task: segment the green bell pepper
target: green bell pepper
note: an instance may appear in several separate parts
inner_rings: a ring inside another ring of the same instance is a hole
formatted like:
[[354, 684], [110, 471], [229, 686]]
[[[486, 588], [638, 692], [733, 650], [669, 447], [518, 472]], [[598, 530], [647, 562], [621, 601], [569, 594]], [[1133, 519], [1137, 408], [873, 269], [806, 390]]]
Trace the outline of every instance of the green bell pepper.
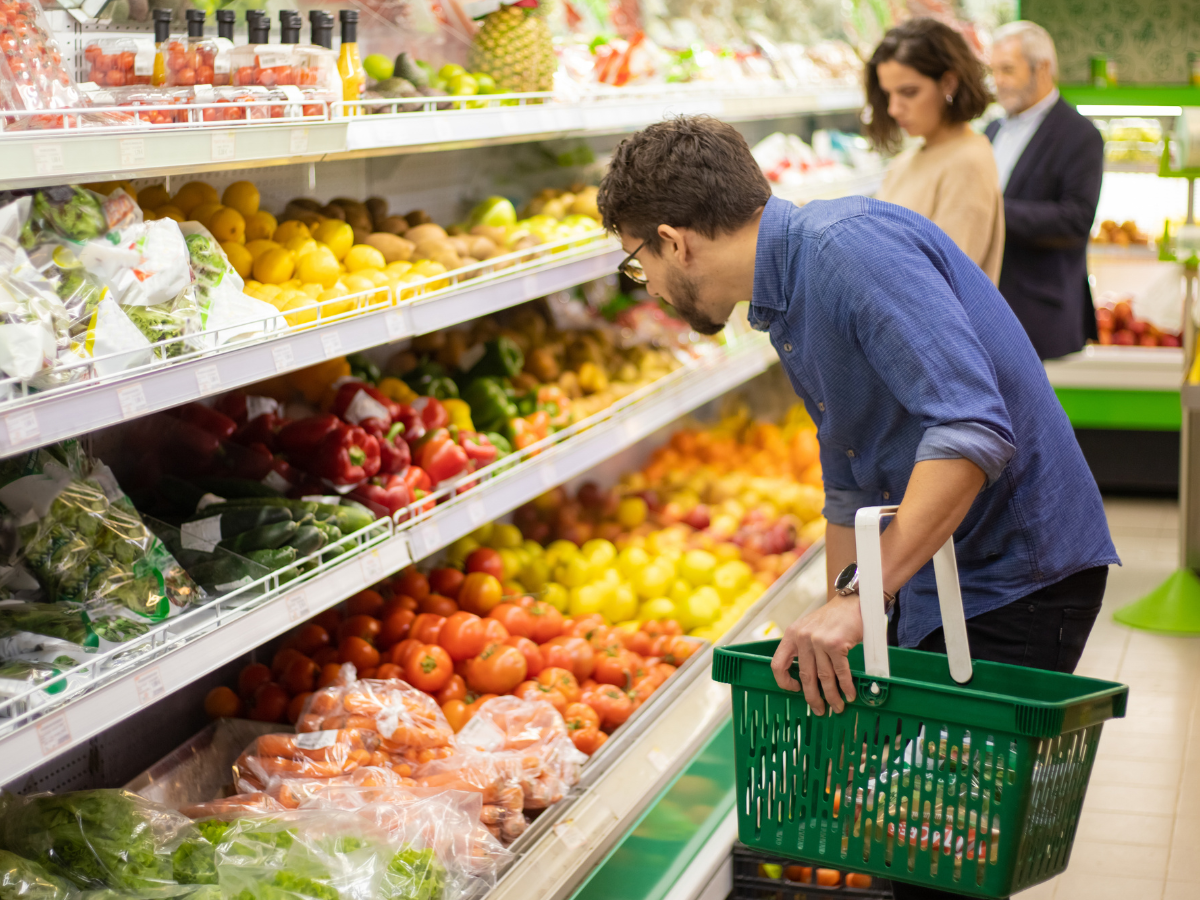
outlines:
[[517, 406], [510, 398], [502, 382], [496, 378], [476, 378], [467, 385], [462, 397], [471, 407], [471, 417], [478, 431], [485, 432], [502, 431], [506, 429], [509, 421], [518, 415]]
[[486, 343], [484, 354], [468, 373], [469, 380], [485, 377], [514, 377], [522, 371], [524, 364], [524, 355], [520, 348], [508, 337], [499, 337]]

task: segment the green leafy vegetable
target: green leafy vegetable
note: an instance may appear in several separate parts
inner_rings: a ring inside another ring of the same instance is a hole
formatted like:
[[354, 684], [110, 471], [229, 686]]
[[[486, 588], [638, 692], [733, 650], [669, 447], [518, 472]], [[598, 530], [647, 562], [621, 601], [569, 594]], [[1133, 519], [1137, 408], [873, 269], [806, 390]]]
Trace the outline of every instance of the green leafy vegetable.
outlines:
[[69, 185], [63, 185], [41, 189], [34, 195], [32, 220], [36, 227], [50, 228], [63, 237], [80, 242], [102, 236], [109, 230], [108, 221], [101, 203], [100, 196], [85, 188]]
[[387, 900], [440, 900], [445, 889], [446, 871], [430, 849], [418, 850], [407, 848], [393, 855], [384, 877], [382, 890]]
[[52, 875], [43, 867], [34, 862], [7, 851], [0, 849], [0, 900], [66, 900], [73, 892], [72, 885]]
[[96, 647], [98, 643], [96, 633], [88, 626], [87, 618], [81, 609], [50, 603], [22, 602], [0, 605], [0, 638], [19, 632], [26, 632], [60, 639], [84, 647]]

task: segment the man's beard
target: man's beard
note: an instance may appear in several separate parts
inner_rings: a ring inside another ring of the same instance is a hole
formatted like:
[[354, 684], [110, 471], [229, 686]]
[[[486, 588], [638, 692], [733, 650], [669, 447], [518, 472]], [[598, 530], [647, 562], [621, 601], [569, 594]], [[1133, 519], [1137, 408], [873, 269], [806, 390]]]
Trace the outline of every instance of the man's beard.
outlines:
[[700, 312], [698, 291], [696, 281], [689, 277], [676, 272], [670, 272], [666, 280], [672, 307], [691, 328], [701, 334], [710, 336], [718, 334], [724, 327], [725, 322], [717, 322]]
[[1010, 111], [1009, 106], [1004, 103], [1002, 99], [998, 97], [1007, 114], [1012, 115], [1020, 114], [1031, 106], [1037, 90], [1036, 78], [1032, 74], [1027, 83], [1019, 90], [1009, 94], [1014, 109]]

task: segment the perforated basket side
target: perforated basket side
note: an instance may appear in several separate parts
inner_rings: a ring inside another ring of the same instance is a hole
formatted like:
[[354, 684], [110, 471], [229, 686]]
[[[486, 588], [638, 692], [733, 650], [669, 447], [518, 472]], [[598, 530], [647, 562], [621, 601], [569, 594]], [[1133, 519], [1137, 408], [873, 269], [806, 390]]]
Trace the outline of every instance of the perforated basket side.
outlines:
[[1016, 724], [1018, 733], [1026, 736], [1047, 738], [1058, 734], [1062, 731], [1064, 719], [1064, 710], [1060, 708], [1043, 708], [1019, 705], [1015, 707]]
[[731, 654], [722, 652], [724, 648], [716, 648], [714, 652], [713, 672], [712, 676], [713, 680], [720, 683], [733, 684], [740, 680], [742, 667], [740, 658]]

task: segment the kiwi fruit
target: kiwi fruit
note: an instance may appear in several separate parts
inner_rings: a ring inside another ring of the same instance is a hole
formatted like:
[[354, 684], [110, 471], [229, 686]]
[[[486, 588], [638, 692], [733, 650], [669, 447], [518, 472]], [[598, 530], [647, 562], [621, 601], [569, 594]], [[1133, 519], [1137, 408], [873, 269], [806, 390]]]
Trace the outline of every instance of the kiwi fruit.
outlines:
[[469, 241], [467, 255], [475, 258], [481, 260], [487, 259], [496, 254], [497, 250], [496, 244], [487, 237], [480, 235], [470, 237]]
[[414, 227], [419, 225], [431, 223], [433, 219], [424, 210], [418, 209], [409, 212], [403, 217], [408, 221], [409, 225]]
[[386, 232], [397, 235], [405, 235], [408, 231], [410, 227], [407, 220], [401, 216], [387, 216], [382, 222], [378, 223], [378, 231]]
[[364, 242], [380, 251], [387, 263], [398, 261], [407, 261], [412, 257], [415, 247], [412, 242], [396, 235], [385, 232], [377, 232], [368, 235]]
[[444, 241], [448, 238], [445, 230], [433, 223], [424, 223], [411, 228], [406, 234], [406, 238], [418, 245], [428, 240], [435, 239]]
[[387, 200], [378, 196], [368, 197], [365, 203], [367, 209], [377, 230], [383, 230], [379, 228], [389, 215]]
[[294, 206], [314, 212], [318, 212], [323, 207], [321, 203], [311, 198], [303, 197], [297, 197], [288, 202], [288, 207]]
[[333, 218], [343, 222], [346, 221], [346, 212], [338, 205], [332, 203], [318, 209], [318, 212], [327, 218]]
[[368, 229], [364, 229], [357, 227], [353, 227], [354, 241], [355, 244], [366, 244], [372, 232]]

